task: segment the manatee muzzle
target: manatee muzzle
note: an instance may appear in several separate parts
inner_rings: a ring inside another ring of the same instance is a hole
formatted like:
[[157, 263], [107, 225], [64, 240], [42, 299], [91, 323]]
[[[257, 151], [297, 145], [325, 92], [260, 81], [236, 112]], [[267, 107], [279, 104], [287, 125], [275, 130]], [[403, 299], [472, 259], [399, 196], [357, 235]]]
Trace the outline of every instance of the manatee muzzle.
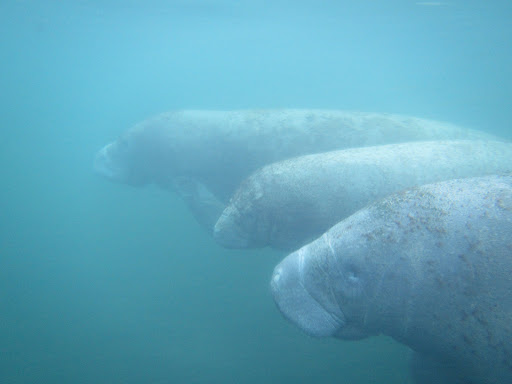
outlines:
[[137, 170], [135, 164], [127, 160], [121, 153], [116, 142], [108, 144], [99, 150], [94, 159], [94, 172], [111, 181], [137, 186], [143, 185], [147, 182], [146, 177], [143, 173]]
[[323, 304], [308, 292], [307, 286], [305, 286], [303, 277], [304, 269], [303, 257], [300, 253], [304, 250], [300, 250], [285, 258], [275, 269], [271, 281], [271, 288], [273, 296], [278, 308], [284, 317], [296, 325], [307, 334], [316, 337], [326, 337], [335, 336], [345, 326], [345, 320], [343, 314], [338, 309], [337, 314], [332, 313], [326, 309]]
[[240, 215], [235, 206], [232, 205], [227, 207], [222, 213], [214, 226], [213, 235], [216, 242], [227, 248], [245, 248], [249, 246], [249, 235], [242, 229], [237, 220]]
[[122, 170], [117, 166], [116, 167], [116, 162], [112, 158], [111, 153], [115, 143], [110, 143], [99, 150], [95, 157], [94, 162], [94, 171], [101, 176], [113, 181], [117, 181], [122, 182], [124, 178]]

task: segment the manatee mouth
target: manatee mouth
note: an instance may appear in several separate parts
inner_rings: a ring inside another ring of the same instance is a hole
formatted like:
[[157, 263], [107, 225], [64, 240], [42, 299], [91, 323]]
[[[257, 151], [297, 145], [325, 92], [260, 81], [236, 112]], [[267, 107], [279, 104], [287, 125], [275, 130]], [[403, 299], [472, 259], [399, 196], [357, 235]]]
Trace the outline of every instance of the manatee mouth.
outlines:
[[[335, 313], [328, 309], [308, 291], [303, 275], [304, 269], [303, 248], [285, 258], [274, 270], [270, 285], [275, 303], [284, 317], [297, 326], [307, 334], [316, 337], [327, 337], [336, 336], [345, 327], [345, 319], [343, 314], [338, 307]], [[320, 281], [318, 285], [322, 285]]]

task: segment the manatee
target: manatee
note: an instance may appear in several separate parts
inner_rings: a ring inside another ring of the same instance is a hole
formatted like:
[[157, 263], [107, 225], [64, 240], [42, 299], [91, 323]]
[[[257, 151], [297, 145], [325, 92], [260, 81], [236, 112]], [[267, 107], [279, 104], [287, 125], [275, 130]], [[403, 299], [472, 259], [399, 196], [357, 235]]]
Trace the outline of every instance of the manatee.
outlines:
[[408, 346], [418, 354], [423, 372], [416, 372], [416, 377], [443, 377], [440, 373], [424, 371], [431, 367], [445, 369], [444, 377], [453, 379], [452, 383], [496, 384], [512, 383], [512, 175], [506, 174], [475, 178], [457, 179], [423, 186], [393, 194], [360, 210], [334, 226], [317, 239], [289, 255], [275, 268], [271, 281], [273, 297], [282, 315], [311, 336], [357, 339], [380, 334], [387, 335]]
[[229, 248], [249, 248], [269, 246], [279, 249], [294, 250], [316, 238], [336, 223], [375, 200], [404, 189], [433, 182], [465, 177], [481, 176], [512, 170], [512, 144], [498, 141], [458, 140], [444, 141], [417, 142], [349, 149], [299, 157], [268, 165], [257, 171], [243, 182], [219, 218], [214, 228], [214, 238], [222, 245]]
[[113, 181], [136, 186], [152, 183], [178, 192], [190, 206], [198, 220], [210, 230], [238, 184], [252, 172], [264, 165], [291, 157], [337, 149], [406, 141], [437, 139], [466, 139], [489, 138], [488, 134], [462, 128], [451, 124], [400, 115], [320, 110], [303, 110], [286, 109], [280, 110], [203, 111], [197, 110], [176, 111], [161, 114], [141, 122], [124, 133], [115, 141], [102, 148], [96, 155], [94, 167], [97, 173]]

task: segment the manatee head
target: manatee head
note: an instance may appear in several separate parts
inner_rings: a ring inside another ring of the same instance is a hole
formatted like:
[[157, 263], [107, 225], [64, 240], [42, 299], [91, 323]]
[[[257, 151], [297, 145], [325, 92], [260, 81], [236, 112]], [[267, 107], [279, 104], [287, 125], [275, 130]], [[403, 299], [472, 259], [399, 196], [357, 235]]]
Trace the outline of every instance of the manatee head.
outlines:
[[218, 219], [214, 227], [214, 238], [218, 243], [227, 248], [253, 248], [266, 246], [270, 235], [268, 222], [271, 222], [272, 210], [266, 209], [266, 207], [259, 207], [259, 202], [263, 196], [263, 192], [259, 184], [252, 182], [252, 176], [242, 182], [242, 183], [231, 199], [228, 205], [224, 210]]
[[357, 339], [365, 337], [369, 334], [354, 321], [360, 313], [365, 296], [365, 277], [360, 266], [352, 262], [340, 263], [334, 268], [330, 247], [319, 248], [318, 244], [312, 243], [289, 255], [275, 268], [271, 281], [271, 287], [274, 299], [281, 313], [289, 320], [311, 336], [322, 337], [330, 336], [346, 339]]
[[112, 181], [136, 186], [146, 184], [145, 178], [139, 173], [135, 172], [133, 161], [130, 157], [130, 152], [127, 146], [119, 140], [106, 145], [100, 149], [96, 155], [94, 161], [94, 169], [96, 173]]
[[[329, 227], [329, 223], [334, 224], [331, 218], [333, 210], [328, 203], [323, 201], [325, 194], [316, 185], [322, 182], [311, 176], [302, 168], [311, 161], [311, 155], [292, 159], [266, 165], [253, 173], [240, 184], [216, 224], [214, 234], [216, 241], [227, 248], [259, 248], [269, 246], [273, 248], [288, 251], [296, 250], [301, 246], [315, 239]], [[344, 205], [339, 198], [335, 203], [343, 209]]]
[[108, 144], [99, 150], [94, 159], [94, 169], [96, 173], [112, 181], [135, 186], [144, 185], [153, 182], [161, 183], [172, 174], [170, 159], [172, 156], [172, 148], [165, 149], [158, 131], [146, 129], [142, 129], [136, 126], [123, 134], [113, 142]]
[[310, 335], [322, 337], [329, 336], [344, 339], [357, 339], [380, 333], [391, 323], [391, 327], [400, 326], [403, 302], [409, 291], [409, 287], [404, 281], [401, 270], [399, 255], [389, 254], [388, 246], [379, 241], [380, 233], [384, 237], [388, 236], [386, 228], [379, 226], [379, 237], [364, 228], [372, 220], [363, 212], [338, 224], [319, 238], [286, 257], [275, 269], [271, 281], [271, 289], [275, 301], [282, 315]]

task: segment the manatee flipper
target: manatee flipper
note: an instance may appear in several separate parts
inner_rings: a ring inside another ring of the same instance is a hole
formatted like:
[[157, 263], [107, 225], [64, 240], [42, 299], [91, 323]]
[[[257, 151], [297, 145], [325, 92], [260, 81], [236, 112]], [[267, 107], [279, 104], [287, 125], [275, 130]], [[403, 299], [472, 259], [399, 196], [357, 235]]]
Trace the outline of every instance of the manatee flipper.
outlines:
[[412, 377], [415, 384], [476, 384], [476, 383], [460, 377], [458, 369], [448, 362], [441, 362], [424, 354], [413, 352], [411, 357], [410, 368]]
[[225, 204], [218, 199], [204, 184], [193, 178], [187, 177], [177, 177], [173, 179], [172, 188], [183, 200], [191, 211], [197, 222], [211, 234], [214, 226], [217, 220], [225, 207]]

